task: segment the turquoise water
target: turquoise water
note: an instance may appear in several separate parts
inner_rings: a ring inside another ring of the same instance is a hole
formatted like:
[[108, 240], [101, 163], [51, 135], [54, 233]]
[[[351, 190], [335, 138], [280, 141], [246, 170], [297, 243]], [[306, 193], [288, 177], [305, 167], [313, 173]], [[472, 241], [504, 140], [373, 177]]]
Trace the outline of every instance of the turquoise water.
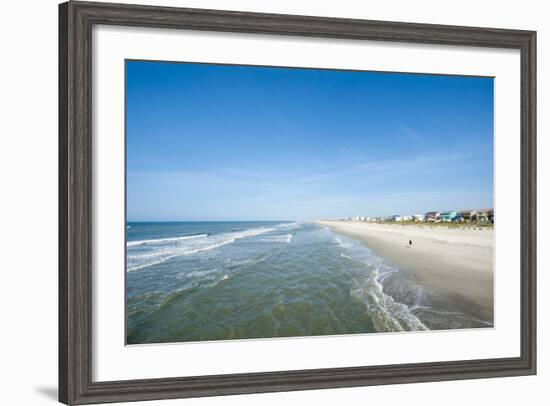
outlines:
[[306, 222], [175, 222], [171, 223], [129, 223], [127, 227], [127, 344], [345, 334], [471, 327], [476, 327], [476, 321], [462, 315], [440, 318], [430, 311], [429, 296], [409, 279], [407, 274], [389, 266], [361, 243], [334, 233], [324, 226]]

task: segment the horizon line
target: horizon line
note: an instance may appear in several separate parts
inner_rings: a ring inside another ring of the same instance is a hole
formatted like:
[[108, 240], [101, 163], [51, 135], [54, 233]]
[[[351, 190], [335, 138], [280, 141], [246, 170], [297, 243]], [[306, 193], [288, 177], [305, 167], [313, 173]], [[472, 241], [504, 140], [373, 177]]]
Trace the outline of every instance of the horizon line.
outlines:
[[296, 221], [310, 221], [306, 219], [301, 220], [291, 219], [285, 219], [281, 220], [277, 219], [276, 220], [268, 219], [255, 219], [253, 220], [127, 220], [126, 223], [137, 222], [159, 222], [157, 223], [164, 222], [257, 222], [261, 221], [266, 222], [275, 222]]

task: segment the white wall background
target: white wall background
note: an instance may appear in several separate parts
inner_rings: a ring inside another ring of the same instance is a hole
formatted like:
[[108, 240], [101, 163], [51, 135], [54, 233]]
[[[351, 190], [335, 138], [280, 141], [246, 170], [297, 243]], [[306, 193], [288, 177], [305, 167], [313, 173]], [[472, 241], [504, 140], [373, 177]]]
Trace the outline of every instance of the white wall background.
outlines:
[[[0, 393], [0, 405], [47, 405], [56, 403], [57, 367], [57, 0], [29, 0], [24, 2], [7, 2], [2, 5], [0, 80], [0, 321], [0, 371], [3, 384]], [[543, 404], [548, 401], [550, 378], [550, 353], [544, 344], [548, 339], [550, 296], [550, 279], [545, 273], [550, 263], [547, 247], [550, 240], [545, 209], [550, 209], [550, 194], [548, 182], [550, 142], [545, 136], [548, 124], [550, 51], [550, 8], [543, 1], [525, 0], [519, 2], [464, 0], [459, 2], [390, 0], [382, 2], [344, 0], [323, 2], [312, 0], [144, 0], [129, 1], [135, 3], [310, 15], [538, 30], [538, 185], [539, 203], [538, 240], [539, 374], [535, 377], [512, 378], [345, 389], [149, 402], [143, 405], [213, 405], [360, 404], [456, 405], [489, 403], [503, 405], [514, 405], [522, 403]]]

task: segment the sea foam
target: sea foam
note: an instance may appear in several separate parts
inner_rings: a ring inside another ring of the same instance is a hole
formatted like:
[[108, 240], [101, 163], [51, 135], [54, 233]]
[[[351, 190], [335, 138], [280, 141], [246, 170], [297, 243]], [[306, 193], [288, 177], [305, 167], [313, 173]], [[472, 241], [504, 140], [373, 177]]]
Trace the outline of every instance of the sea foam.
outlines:
[[212, 250], [232, 243], [240, 239], [255, 236], [275, 230], [272, 228], [255, 228], [246, 230], [210, 235], [206, 234], [169, 238], [133, 241], [127, 242], [127, 271], [134, 271], [162, 263], [170, 259], [180, 256], [190, 255]]
[[372, 319], [375, 329], [380, 332], [395, 331], [429, 330], [411, 311], [407, 305], [399, 302], [390, 295], [385, 293], [383, 283], [389, 276], [399, 274], [398, 270], [388, 265], [363, 245], [346, 237], [334, 236], [333, 240], [344, 252], [340, 252], [340, 257], [365, 266], [365, 276], [356, 280], [357, 286], [350, 291], [351, 296], [363, 303]]
[[197, 234], [199, 235], [194, 235], [178, 237], [166, 238], [160, 239], [140, 240], [127, 242], [127, 247], [129, 247], [147, 244], [161, 244], [174, 242], [191, 239], [199, 238], [203, 238], [208, 236], [208, 234]]
[[270, 242], [289, 243], [292, 241], [293, 235], [291, 234], [287, 234], [283, 235], [265, 236], [258, 240], [258, 241], [265, 242]]

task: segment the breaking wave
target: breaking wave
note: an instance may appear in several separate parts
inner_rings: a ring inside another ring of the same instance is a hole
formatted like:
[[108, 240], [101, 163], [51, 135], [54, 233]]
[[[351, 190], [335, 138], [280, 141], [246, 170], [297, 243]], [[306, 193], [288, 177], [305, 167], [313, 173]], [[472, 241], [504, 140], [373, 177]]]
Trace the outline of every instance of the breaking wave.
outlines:
[[385, 293], [383, 283], [390, 275], [399, 274], [398, 270], [385, 264], [382, 259], [372, 254], [369, 249], [353, 240], [338, 236], [334, 236], [334, 241], [344, 252], [340, 252], [340, 257], [365, 266], [369, 272], [365, 272], [364, 278], [356, 280], [356, 286], [351, 290], [350, 295], [365, 305], [368, 314], [370, 315], [376, 331], [380, 332], [429, 330], [414, 314], [406, 304], [401, 303], [390, 295]]
[[215, 249], [234, 242], [240, 239], [259, 235], [275, 230], [272, 228], [254, 228], [254, 229], [210, 235], [206, 234], [170, 238], [146, 240], [132, 241], [127, 243], [127, 271], [134, 271], [162, 263], [172, 258], [180, 256], [195, 254]]

